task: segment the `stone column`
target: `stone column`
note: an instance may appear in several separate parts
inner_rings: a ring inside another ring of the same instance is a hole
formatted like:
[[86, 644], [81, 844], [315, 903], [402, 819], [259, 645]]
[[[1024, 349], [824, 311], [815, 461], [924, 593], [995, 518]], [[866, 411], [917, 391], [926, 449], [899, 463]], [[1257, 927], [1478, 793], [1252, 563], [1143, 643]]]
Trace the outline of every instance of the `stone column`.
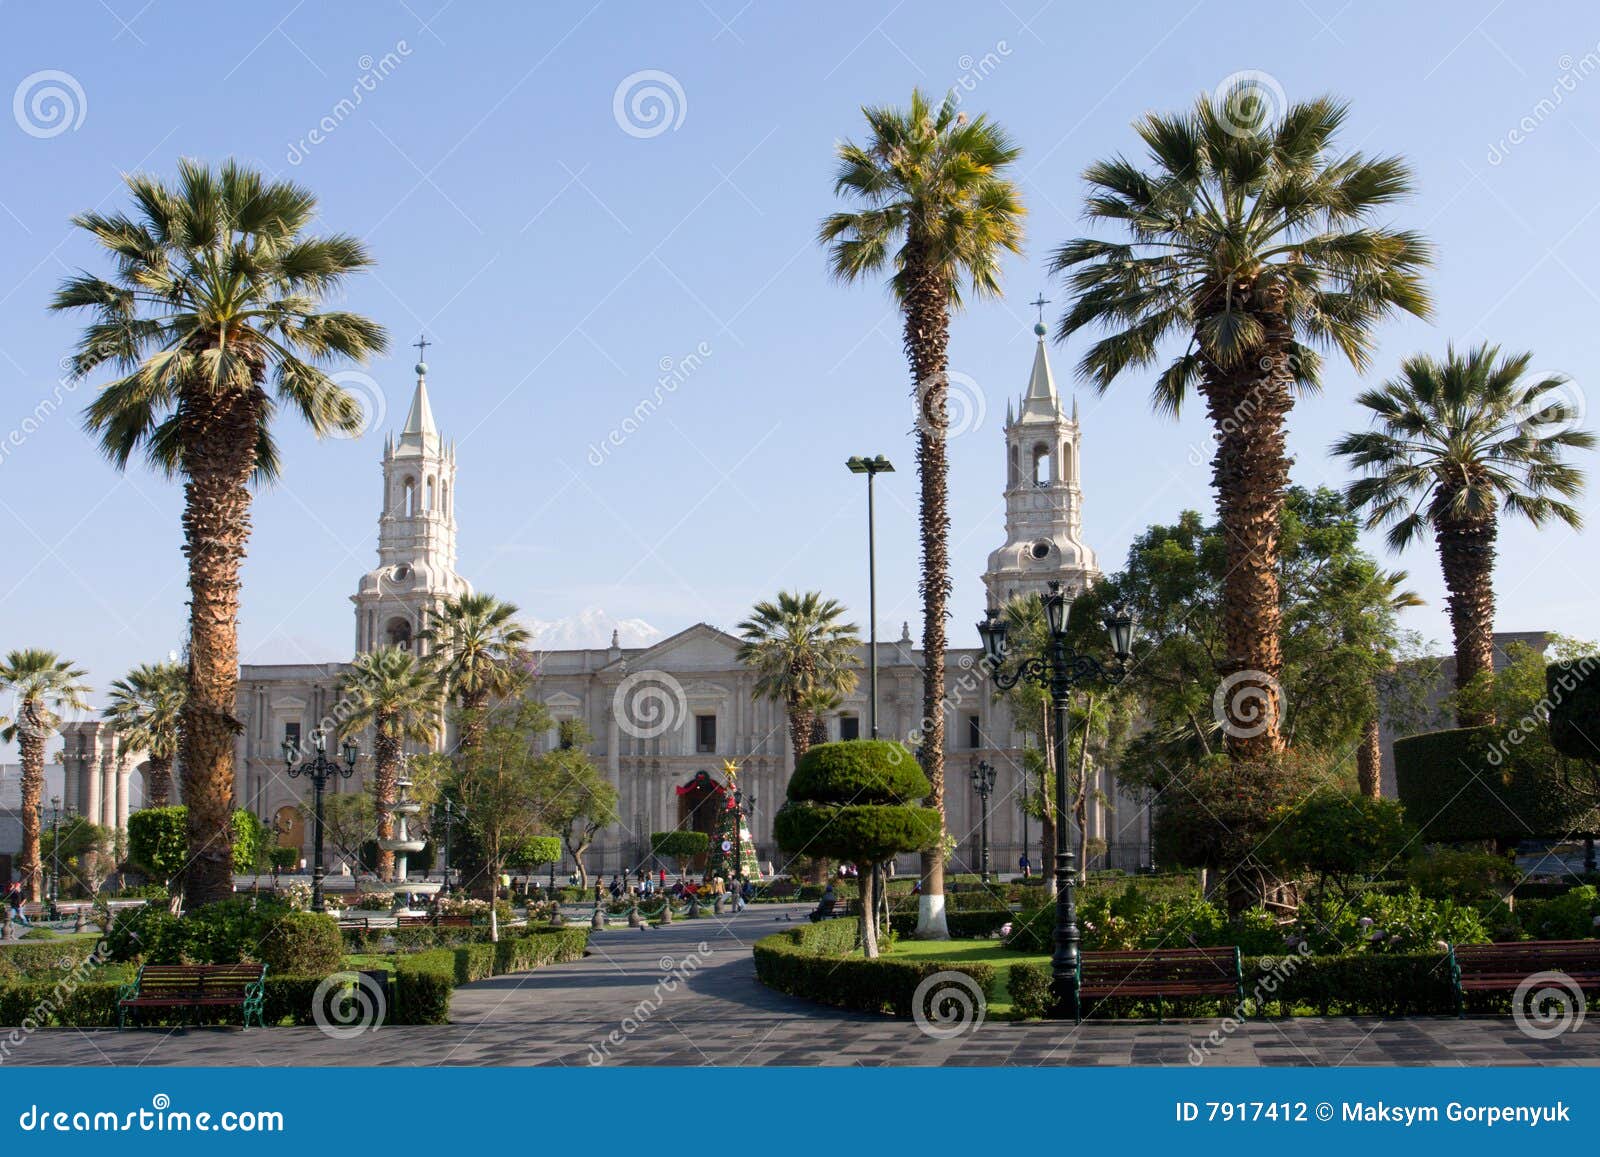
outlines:
[[99, 768], [101, 783], [101, 811], [95, 821], [107, 828], [114, 829], [116, 825], [116, 766], [115, 741], [109, 738], [104, 741]]
[[124, 752], [118, 758], [116, 770], [115, 811], [116, 827], [117, 831], [126, 831], [129, 813], [129, 791], [132, 768], [130, 757]]
[[79, 782], [78, 775], [81, 767], [76, 736], [68, 735], [64, 744], [61, 757], [63, 772], [62, 800], [64, 809], [69, 812], [75, 812], [79, 805], [78, 792]]
[[86, 747], [81, 756], [83, 783], [85, 790], [84, 804], [81, 813], [88, 822], [99, 824], [102, 817], [102, 805], [101, 788], [103, 781], [93, 748]]

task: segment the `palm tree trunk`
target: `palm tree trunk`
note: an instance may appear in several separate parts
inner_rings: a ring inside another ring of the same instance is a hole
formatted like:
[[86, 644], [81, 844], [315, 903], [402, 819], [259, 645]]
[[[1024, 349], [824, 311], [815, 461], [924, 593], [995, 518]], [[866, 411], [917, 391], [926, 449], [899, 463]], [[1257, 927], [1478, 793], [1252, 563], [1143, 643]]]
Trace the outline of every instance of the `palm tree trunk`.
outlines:
[[[27, 901], [37, 903], [43, 899], [40, 842], [40, 807], [44, 778], [45, 737], [30, 724], [27, 728], [18, 727], [21, 764], [21, 799], [23, 836], [18, 868]], [[18, 716], [34, 714], [30, 704], [24, 704]]]
[[152, 755], [149, 759], [148, 783], [148, 798], [143, 806], [150, 807], [169, 807], [172, 785], [172, 759], [168, 757], [160, 757]]
[[1360, 794], [1367, 798], [1376, 799], [1381, 797], [1381, 763], [1382, 753], [1379, 718], [1374, 716], [1366, 721], [1357, 751], [1358, 784]]
[[485, 694], [481, 691], [463, 692], [460, 697], [460, 719], [458, 732], [457, 753], [460, 757], [469, 756], [480, 747], [487, 725], [485, 714], [487, 704]]
[[[391, 730], [391, 722], [387, 716], [379, 716], [375, 721], [374, 752], [374, 800], [377, 811], [377, 836], [380, 841], [391, 839], [394, 834], [394, 818], [389, 809], [395, 801], [400, 759], [400, 742]], [[387, 881], [394, 877], [395, 854], [379, 846], [376, 867], [379, 879]]]
[[233, 892], [231, 811], [234, 792], [234, 742], [241, 728], [237, 718], [239, 571], [250, 529], [251, 496], [248, 485], [256, 465], [257, 400], [241, 392], [180, 403], [186, 482], [183, 522], [190, 588], [189, 685], [181, 725], [183, 793], [187, 808], [187, 863], [181, 882], [190, 905], [201, 905], [229, 897]]
[[789, 695], [786, 704], [793, 760], [796, 767], [814, 742], [813, 732], [814, 718], [813, 713], [806, 709], [797, 695]]
[[[1481, 675], [1493, 676], [1493, 627], [1495, 608], [1493, 580], [1497, 526], [1493, 518], [1477, 520], [1440, 520], [1436, 525], [1436, 537], [1443, 575], [1449, 592], [1447, 600], [1453, 630], [1455, 654], [1455, 686], [1459, 692]], [[1462, 727], [1493, 723], [1492, 714], [1458, 709], [1457, 724]]]
[[1219, 521], [1224, 529], [1225, 561], [1222, 595], [1225, 656], [1219, 664], [1219, 676], [1233, 680], [1224, 699], [1230, 725], [1225, 725], [1227, 749], [1234, 762], [1271, 755], [1282, 749], [1278, 680], [1282, 666], [1278, 557], [1281, 513], [1290, 473], [1283, 426], [1293, 403], [1289, 390], [1292, 333], [1280, 313], [1264, 311], [1258, 317], [1267, 330], [1261, 356], [1248, 358], [1242, 366], [1222, 367], [1207, 361], [1203, 373], [1203, 391], [1217, 442], [1213, 466]]
[[916, 935], [944, 940], [949, 936], [944, 910], [945, 779], [944, 775], [946, 614], [950, 590], [947, 435], [948, 427], [948, 393], [949, 287], [937, 261], [922, 254], [933, 242], [915, 237], [915, 227], [906, 249], [903, 346], [911, 368], [917, 413], [917, 458], [920, 488], [919, 517], [922, 563], [921, 587], [923, 598], [923, 710], [920, 725], [919, 761], [932, 786], [924, 805], [936, 809], [940, 816], [940, 846], [921, 853], [921, 892]]

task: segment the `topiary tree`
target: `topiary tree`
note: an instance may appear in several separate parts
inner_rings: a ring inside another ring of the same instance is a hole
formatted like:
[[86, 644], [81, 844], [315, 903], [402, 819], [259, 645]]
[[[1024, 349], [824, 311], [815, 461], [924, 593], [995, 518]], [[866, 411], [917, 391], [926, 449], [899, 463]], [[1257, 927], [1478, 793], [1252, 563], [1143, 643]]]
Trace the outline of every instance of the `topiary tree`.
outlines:
[[[187, 809], [184, 804], [163, 808], [147, 808], [131, 813], [128, 822], [127, 857], [150, 876], [166, 882], [172, 911], [176, 913], [182, 905], [184, 876], [189, 860], [187, 845]], [[243, 874], [255, 871], [266, 844], [268, 831], [252, 813], [244, 809], [235, 809], [231, 816], [233, 873]]]
[[504, 850], [504, 863], [507, 868], [526, 872], [534, 868], [558, 862], [562, 854], [562, 843], [559, 836], [521, 836], [508, 840]]
[[1317, 890], [1319, 897], [1331, 881], [1345, 892], [1352, 878], [1384, 870], [1400, 860], [1415, 836], [1404, 818], [1402, 806], [1397, 801], [1377, 799], [1333, 789], [1322, 789], [1280, 815], [1279, 822], [1262, 844], [1262, 855], [1288, 872], [1307, 871], [1318, 877]]
[[861, 942], [867, 958], [878, 956], [877, 918], [873, 868], [902, 852], [922, 852], [939, 845], [943, 821], [938, 809], [917, 805], [932, 790], [929, 781], [908, 749], [894, 741], [852, 740], [812, 746], [800, 762], [788, 786], [788, 801], [774, 817], [775, 838], [786, 852], [834, 857], [858, 865], [861, 891]]
[[1546, 668], [1546, 696], [1549, 706], [1549, 738], [1554, 747], [1561, 755], [1600, 764], [1600, 656], [1585, 656], [1576, 660], [1551, 663]]
[[676, 864], [680, 878], [686, 874], [689, 861], [707, 852], [710, 843], [709, 836], [703, 832], [687, 830], [674, 830], [651, 833], [650, 842], [652, 855], [672, 859]]

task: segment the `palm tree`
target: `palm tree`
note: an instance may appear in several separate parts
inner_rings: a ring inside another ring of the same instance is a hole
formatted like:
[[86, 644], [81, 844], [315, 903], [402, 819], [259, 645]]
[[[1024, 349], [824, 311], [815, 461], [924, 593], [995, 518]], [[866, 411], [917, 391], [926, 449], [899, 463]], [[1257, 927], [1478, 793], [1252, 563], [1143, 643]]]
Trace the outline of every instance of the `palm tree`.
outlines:
[[19, 744], [21, 763], [21, 802], [23, 837], [18, 866], [29, 902], [41, 901], [40, 808], [44, 776], [46, 742], [59, 730], [62, 712], [87, 710], [84, 697], [90, 689], [79, 681], [87, 674], [49, 650], [27, 649], [11, 651], [0, 665], [0, 690], [8, 690], [13, 698], [14, 716], [0, 718], [0, 738]]
[[[917, 450], [922, 568], [924, 681], [919, 760], [933, 787], [927, 802], [944, 816], [944, 747], [946, 606], [950, 590], [947, 503], [948, 349], [950, 314], [961, 307], [963, 280], [975, 296], [1000, 296], [999, 261], [1004, 252], [1021, 252], [1023, 208], [1018, 190], [1006, 174], [1021, 154], [1004, 130], [986, 117], [957, 113], [953, 93], [936, 107], [919, 91], [913, 92], [909, 108], [867, 107], [862, 110], [870, 132], [865, 145], [848, 141], [838, 146], [834, 193], [859, 204], [854, 210], [833, 213], [823, 220], [818, 239], [828, 249], [834, 278], [848, 283], [892, 269], [888, 285], [903, 315], [903, 340], [917, 406]], [[922, 855], [922, 901], [919, 932], [942, 936], [943, 855], [939, 848]]]
[[[339, 699], [346, 707], [340, 726], [340, 736], [357, 735], [371, 727], [374, 733], [373, 751], [374, 771], [373, 798], [378, 814], [378, 836], [381, 841], [393, 836], [393, 817], [388, 809], [395, 802], [406, 740], [425, 744], [437, 737], [440, 728], [441, 684], [439, 673], [406, 648], [387, 646], [357, 656], [341, 679]], [[393, 852], [379, 848], [378, 877], [387, 880], [394, 874]]]
[[109, 702], [103, 713], [115, 731], [132, 747], [146, 752], [149, 760], [148, 788], [145, 801], [146, 807], [165, 807], [171, 802], [172, 768], [180, 743], [180, 722], [188, 686], [187, 667], [177, 661], [154, 664], [142, 664], [111, 684]]
[[1060, 340], [1092, 324], [1106, 332], [1082, 358], [1081, 372], [1103, 390], [1126, 371], [1154, 367], [1175, 337], [1186, 344], [1155, 378], [1153, 408], [1175, 415], [1193, 388], [1202, 396], [1215, 429], [1213, 477], [1227, 548], [1222, 676], [1248, 672], [1270, 696], [1269, 726], [1249, 737], [1229, 736], [1229, 755], [1238, 760], [1276, 752], [1281, 744], [1275, 686], [1282, 667], [1278, 539], [1290, 463], [1285, 447], [1285, 422], [1297, 394], [1319, 388], [1320, 348], [1335, 350], [1359, 370], [1368, 365], [1376, 323], [1398, 310], [1426, 316], [1430, 304], [1419, 274], [1430, 255], [1421, 237], [1376, 223], [1375, 216], [1411, 191], [1411, 174], [1403, 159], [1338, 153], [1336, 140], [1347, 106], [1326, 97], [1290, 105], [1275, 122], [1247, 86], [1214, 97], [1203, 96], [1189, 114], [1147, 115], [1133, 126], [1149, 152], [1146, 169], [1118, 156], [1088, 168], [1087, 217], [1126, 234], [1119, 240], [1075, 239], [1055, 251], [1051, 271], [1066, 274], [1072, 301], [1057, 330]]
[[809, 714], [811, 721], [808, 746], [828, 742], [827, 717], [839, 709], [843, 702], [843, 694], [836, 689], [818, 685], [801, 697], [801, 709]]
[[[1565, 450], [1594, 448], [1596, 436], [1575, 426], [1580, 413], [1560, 392], [1566, 380], [1558, 375], [1528, 375], [1531, 354], [1502, 355], [1498, 347], [1482, 344], [1462, 354], [1450, 347], [1442, 361], [1422, 354], [1404, 360], [1398, 377], [1360, 395], [1357, 402], [1370, 411], [1376, 428], [1343, 436], [1332, 449], [1365, 474], [1347, 488], [1352, 507], [1367, 514], [1367, 527], [1387, 526], [1389, 547], [1399, 551], [1431, 532], [1436, 539], [1454, 637], [1456, 687], [1460, 689], [1493, 672], [1494, 559], [1500, 512], [1522, 516], [1537, 527], [1556, 520], [1580, 528], [1583, 516], [1568, 500], [1582, 495], [1584, 472], [1562, 460]], [[1459, 725], [1492, 721], [1476, 711], [1458, 706]]]
[[351, 273], [373, 264], [363, 243], [349, 235], [307, 236], [317, 205], [311, 192], [229, 161], [217, 169], [185, 159], [173, 186], [145, 174], [125, 178], [135, 206], [132, 214], [87, 212], [72, 219], [103, 245], [116, 270], [109, 281], [84, 272], [66, 279], [51, 302], [53, 310], [87, 309], [93, 316], [72, 358], [76, 378], [108, 365], [116, 375], [88, 407], [85, 424], [118, 469], [140, 451], [157, 470], [185, 479], [184, 529], [190, 596], [188, 687], [180, 732], [189, 862], [189, 898], [201, 904], [230, 896], [238, 653], [239, 571], [250, 532], [251, 483], [275, 479], [280, 463], [271, 425], [280, 405], [298, 413], [317, 435], [361, 431], [362, 412], [357, 400], [330, 378], [324, 368], [345, 359], [364, 361], [387, 346], [382, 327], [354, 313], [320, 308]]
[[814, 591], [798, 594], [780, 591], [775, 602], [757, 602], [749, 618], [737, 624], [743, 640], [737, 659], [756, 671], [755, 696], [783, 703], [788, 717], [791, 747], [796, 766], [814, 741], [815, 711], [834, 695], [848, 694], [856, 685], [858, 630], [854, 624], [840, 621], [846, 610], [841, 604]]
[[528, 672], [526, 649], [533, 636], [518, 620], [519, 608], [488, 594], [468, 594], [444, 600], [418, 637], [433, 648], [431, 658], [438, 671], [446, 694], [455, 700], [460, 712], [458, 754], [470, 754], [480, 744], [486, 723], [485, 712], [492, 700], [508, 696], [526, 679]]

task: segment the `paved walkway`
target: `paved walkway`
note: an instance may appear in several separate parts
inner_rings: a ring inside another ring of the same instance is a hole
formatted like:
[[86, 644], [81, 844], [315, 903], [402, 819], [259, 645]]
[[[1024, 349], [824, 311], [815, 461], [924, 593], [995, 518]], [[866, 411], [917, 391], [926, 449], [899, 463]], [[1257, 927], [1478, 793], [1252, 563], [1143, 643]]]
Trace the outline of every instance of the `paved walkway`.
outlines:
[[[910, 1022], [828, 1009], [773, 993], [756, 982], [748, 944], [779, 927], [773, 916], [799, 916], [806, 908], [761, 906], [727, 919], [709, 918], [643, 931], [615, 927], [593, 937], [588, 958], [526, 974], [487, 980], [456, 990], [450, 1026], [385, 1028], [345, 1040], [332, 1039], [318, 1029], [139, 1031], [42, 1030], [11, 1047], [6, 1063], [168, 1065], [704, 1065], [1185, 1065], [1222, 1022], [1211, 1020], [1153, 1024], [984, 1023], [976, 1030], [948, 1040], [930, 1038]], [[1248, 1023], [1211, 1048], [1205, 1063], [1220, 1065], [1600, 1065], [1600, 1016], [1577, 1031], [1544, 1041], [1524, 1036], [1509, 1017], [1468, 1019], [1304, 1018]]]

